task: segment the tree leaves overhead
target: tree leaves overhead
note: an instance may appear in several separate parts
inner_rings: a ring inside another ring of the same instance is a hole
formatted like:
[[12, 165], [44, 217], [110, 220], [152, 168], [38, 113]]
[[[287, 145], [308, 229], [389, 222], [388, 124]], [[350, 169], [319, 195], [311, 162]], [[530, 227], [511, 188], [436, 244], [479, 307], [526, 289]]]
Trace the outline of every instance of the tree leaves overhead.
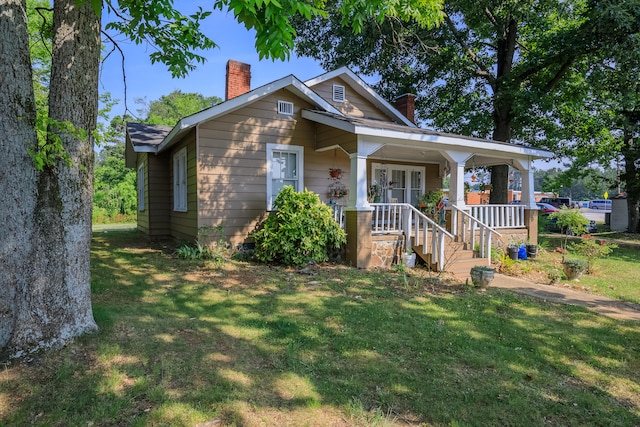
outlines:
[[[362, 32], [356, 35], [342, 25], [340, 13], [330, 12], [329, 26], [316, 19], [309, 22], [298, 21], [296, 27], [299, 33], [297, 49], [299, 54], [316, 58], [328, 69], [347, 64], [368, 75], [379, 75], [381, 79], [376, 88], [389, 99], [406, 92], [416, 93], [419, 118], [425, 124], [444, 130], [491, 138], [495, 127], [493, 117], [497, 102], [509, 102], [513, 121], [514, 141], [537, 134], [526, 129], [533, 124], [532, 108], [541, 110], [546, 108], [545, 97], [558, 95], [560, 82], [554, 82], [554, 77], [562, 72], [562, 66], [571, 60], [572, 49], [585, 49], [585, 41], [581, 33], [585, 21], [582, 2], [566, 2], [557, 0], [496, 2], [487, 0], [454, 0], [446, 2], [444, 9], [446, 15], [442, 26], [429, 29], [395, 19], [369, 20], [364, 23]], [[500, 58], [500, 44], [513, 43], [512, 60]], [[513, 31], [513, 40], [509, 39], [509, 31]], [[334, 1], [328, 7], [338, 7]]]
[[152, 63], [160, 62], [166, 64], [173, 77], [185, 77], [187, 73], [195, 68], [195, 63], [204, 63], [205, 57], [193, 51], [215, 48], [216, 44], [202, 32], [201, 25], [203, 20], [210, 15], [212, 11], [205, 11], [201, 8], [191, 15], [185, 15], [174, 7], [172, 0], [157, 0], [150, 2], [139, 0], [121, 0], [116, 3], [110, 1], [106, 1], [106, 10], [108, 14], [113, 14], [118, 18], [106, 24], [106, 30], [115, 30], [125, 35], [137, 44], [146, 42], [152, 45], [156, 50], [150, 54]]
[[[288, 60], [294, 47], [294, 40], [297, 34], [293, 24], [294, 20], [324, 19], [327, 15], [325, 0], [215, 0], [211, 11], [200, 7], [193, 14], [185, 14], [176, 7], [173, 0], [158, 0], [151, 2], [140, 0], [106, 0], [105, 5], [108, 16], [114, 15], [113, 20], [107, 24], [105, 29], [116, 31], [126, 36], [137, 44], [148, 43], [156, 49], [150, 56], [153, 63], [158, 62], [166, 64], [174, 77], [183, 77], [199, 63], [204, 62], [204, 58], [198, 51], [214, 48], [218, 45], [203, 31], [202, 23], [215, 10], [231, 12], [235, 19], [249, 30], [255, 30], [255, 47], [260, 59]], [[338, 8], [341, 18], [341, 25], [356, 33], [362, 30], [366, 21], [371, 19], [381, 23], [387, 18], [413, 22], [420, 27], [426, 27], [438, 23], [442, 17], [442, 0], [343, 0]], [[96, 0], [78, 0], [82, 3], [90, 1], [95, 8], [100, 2]]]

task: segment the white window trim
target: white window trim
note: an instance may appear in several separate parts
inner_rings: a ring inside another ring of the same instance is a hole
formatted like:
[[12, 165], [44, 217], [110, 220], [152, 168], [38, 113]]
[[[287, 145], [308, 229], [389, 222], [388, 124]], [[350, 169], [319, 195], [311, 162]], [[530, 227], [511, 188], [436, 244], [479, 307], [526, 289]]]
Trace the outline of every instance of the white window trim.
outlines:
[[266, 156], [266, 193], [267, 211], [271, 211], [274, 199], [272, 182], [273, 178], [272, 173], [272, 165], [273, 151], [287, 151], [296, 153], [297, 164], [296, 168], [298, 177], [298, 191], [304, 188], [304, 147], [292, 145], [267, 143]]
[[138, 199], [138, 211], [145, 211], [145, 163], [143, 162], [138, 166], [137, 175]]
[[[181, 212], [187, 212], [187, 150], [186, 147], [176, 152], [173, 158], [173, 183], [174, 205], [174, 211]], [[182, 182], [182, 188], [179, 187], [179, 183], [180, 177], [179, 178], [180, 163], [183, 163], [184, 167], [184, 176]]]

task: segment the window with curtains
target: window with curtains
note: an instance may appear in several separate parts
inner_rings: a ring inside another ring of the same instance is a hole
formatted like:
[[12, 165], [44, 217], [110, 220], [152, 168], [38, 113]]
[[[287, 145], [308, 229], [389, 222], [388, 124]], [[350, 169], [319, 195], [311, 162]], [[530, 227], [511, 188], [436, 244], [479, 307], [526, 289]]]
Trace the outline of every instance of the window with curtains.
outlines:
[[301, 191], [303, 187], [303, 164], [304, 148], [301, 146], [297, 146], [277, 144], [267, 144], [267, 210], [272, 210], [273, 202], [280, 191], [285, 185], [292, 185], [295, 191]]
[[144, 162], [138, 166], [137, 175], [138, 200], [138, 211], [145, 211], [145, 175]]
[[179, 151], [174, 155], [173, 164], [174, 169], [173, 170], [174, 207], [174, 211], [187, 212], [187, 152], [186, 147]]

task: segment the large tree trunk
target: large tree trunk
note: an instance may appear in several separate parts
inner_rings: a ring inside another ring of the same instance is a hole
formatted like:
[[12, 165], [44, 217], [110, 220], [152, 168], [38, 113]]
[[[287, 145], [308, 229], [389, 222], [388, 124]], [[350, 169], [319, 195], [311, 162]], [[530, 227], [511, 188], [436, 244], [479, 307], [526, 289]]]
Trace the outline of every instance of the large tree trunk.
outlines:
[[27, 151], [28, 148], [35, 148], [36, 135], [35, 130], [35, 103], [31, 77], [31, 70], [26, 15], [26, 2], [22, 0], [0, 1], [0, 191], [2, 195], [0, 199], [0, 348], [11, 345], [17, 318], [18, 300], [26, 294], [31, 282], [31, 269], [27, 267], [32, 258], [31, 249], [31, 238], [33, 233], [35, 200], [36, 196], [36, 174], [32, 160]]
[[633, 120], [633, 124], [626, 123], [624, 130], [624, 143], [621, 151], [625, 164], [625, 168], [622, 177], [626, 184], [628, 215], [628, 231], [634, 233], [640, 233], [640, 147], [634, 135], [638, 134], [635, 131], [637, 121]]
[[[36, 176], [36, 191], [30, 198], [35, 200], [28, 213], [25, 234], [30, 237], [31, 251], [22, 260], [13, 259], [14, 275], [27, 275], [27, 283], [8, 284], [16, 288], [12, 310], [13, 323], [5, 346], [13, 350], [32, 350], [61, 345], [78, 335], [97, 329], [92, 313], [90, 294], [90, 258], [93, 151], [92, 133], [96, 124], [98, 93], [97, 83], [100, 47], [100, 19], [88, 2], [78, 10], [75, 0], [54, 1], [54, 25], [52, 55], [52, 69], [49, 90], [49, 116], [54, 122], [49, 127], [48, 145], [56, 146], [56, 133], [69, 160], [56, 160]], [[25, 139], [15, 141], [26, 151]], [[63, 121], [70, 123], [75, 129], [72, 133], [69, 126], [62, 126]], [[21, 48], [28, 53], [28, 43]], [[29, 72], [30, 65], [24, 71]]]
[[[494, 128], [492, 139], [496, 141], [511, 142], [511, 129], [513, 117], [512, 113], [513, 103], [511, 76], [516, 48], [517, 22], [511, 18], [506, 21], [502, 37], [498, 37], [496, 53], [497, 57], [496, 82], [493, 86], [494, 93], [493, 102], [494, 110], [493, 114]], [[496, 165], [491, 168], [491, 179], [492, 189], [490, 195], [490, 204], [508, 204], [508, 177], [509, 169], [508, 165]]]

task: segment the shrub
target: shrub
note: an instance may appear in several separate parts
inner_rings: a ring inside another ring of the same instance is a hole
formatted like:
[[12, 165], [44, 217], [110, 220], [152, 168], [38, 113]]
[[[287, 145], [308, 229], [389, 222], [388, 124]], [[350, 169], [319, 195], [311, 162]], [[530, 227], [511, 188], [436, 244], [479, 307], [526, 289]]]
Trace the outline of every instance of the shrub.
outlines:
[[224, 229], [222, 224], [215, 226], [204, 226], [199, 228], [197, 237], [194, 245], [185, 244], [177, 248], [175, 252], [176, 256], [183, 259], [198, 260], [213, 260], [220, 263], [228, 253], [228, 246], [224, 238]]
[[571, 243], [568, 249], [571, 251], [585, 256], [587, 264], [586, 271], [587, 275], [593, 273], [593, 266], [596, 260], [610, 254], [618, 245], [611, 243], [607, 243], [603, 240], [595, 239], [591, 237], [583, 237], [579, 243]]
[[564, 235], [564, 239], [562, 243], [562, 249], [564, 253], [567, 248], [568, 235], [584, 235], [587, 231], [587, 225], [589, 224], [589, 220], [576, 209], [570, 209], [565, 206], [563, 206], [560, 210], [549, 215], [551, 219], [555, 219], [558, 226]]
[[274, 201], [274, 210], [251, 236], [255, 242], [255, 257], [262, 262], [278, 262], [288, 265], [303, 265], [310, 261], [317, 262], [323, 262], [329, 259], [329, 250], [338, 248], [346, 242], [346, 234], [334, 219], [332, 209], [328, 206], [321, 202], [317, 194], [307, 191], [298, 193], [290, 186], [284, 186]]

